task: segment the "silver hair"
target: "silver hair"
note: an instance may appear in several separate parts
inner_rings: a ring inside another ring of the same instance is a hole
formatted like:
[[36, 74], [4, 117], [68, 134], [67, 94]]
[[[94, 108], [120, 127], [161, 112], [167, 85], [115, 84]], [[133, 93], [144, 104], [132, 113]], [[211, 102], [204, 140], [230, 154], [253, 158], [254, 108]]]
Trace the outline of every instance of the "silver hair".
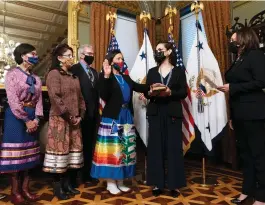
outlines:
[[94, 49], [93, 48], [93, 46], [88, 44], [84, 44], [80, 46], [78, 50], [78, 57], [79, 59], [81, 55], [84, 51], [85, 46], [86, 47]]

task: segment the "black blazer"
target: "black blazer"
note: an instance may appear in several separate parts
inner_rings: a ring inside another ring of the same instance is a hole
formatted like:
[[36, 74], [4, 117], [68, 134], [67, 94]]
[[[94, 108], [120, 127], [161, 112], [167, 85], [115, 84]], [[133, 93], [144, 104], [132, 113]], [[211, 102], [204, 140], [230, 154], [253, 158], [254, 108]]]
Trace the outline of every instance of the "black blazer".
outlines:
[[92, 68], [93, 69], [91, 69], [95, 78], [93, 85], [89, 78], [87, 74], [80, 63], [76, 63], [78, 64], [73, 65], [71, 69], [71, 72], [79, 78], [81, 89], [82, 94], [84, 98], [86, 105], [86, 113], [89, 117], [93, 117], [98, 114], [99, 108], [99, 97], [97, 85], [98, 83], [98, 74], [96, 70]]
[[[168, 86], [171, 90], [171, 96], [165, 97], [153, 97], [149, 98], [146, 92], [145, 96], [150, 99], [150, 101], [147, 108], [147, 116], [158, 115], [158, 110], [159, 104], [167, 104], [168, 116], [180, 118], [184, 117], [183, 116], [181, 101], [181, 100], [186, 98], [187, 94], [187, 83], [186, 78], [185, 71], [184, 71], [178, 67], [174, 67], [172, 71], [172, 75], [170, 80]], [[155, 83], [161, 83], [161, 78], [158, 70], [159, 68], [160, 67], [155, 67], [151, 69], [150, 69], [147, 76], [147, 80], [146, 81], [147, 85], [151, 85]]]
[[[122, 92], [118, 83], [114, 75], [112, 74], [109, 79], [104, 78], [104, 74], [100, 72], [99, 77], [99, 84], [98, 82], [100, 96], [106, 103], [102, 113], [102, 116], [114, 119], [118, 119], [119, 114], [122, 106], [123, 98]], [[129, 106], [132, 112], [132, 99], [133, 91], [139, 92], [141, 93], [148, 92], [149, 90], [149, 86], [142, 84], [135, 83], [128, 75], [123, 75], [124, 80], [126, 81], [130, 88], [131, 92], [131, 99], [129, 105]]]
[[225, 75], [226, 82], [229, 83], [229, 99], [231, 119], [250, 120], [265, 119], [265, 94], [262, 90], [265, 86], [265, 56], [261, 50], [251, 50], [244, 53], [240, 59], [236, 62], [234, 62]]

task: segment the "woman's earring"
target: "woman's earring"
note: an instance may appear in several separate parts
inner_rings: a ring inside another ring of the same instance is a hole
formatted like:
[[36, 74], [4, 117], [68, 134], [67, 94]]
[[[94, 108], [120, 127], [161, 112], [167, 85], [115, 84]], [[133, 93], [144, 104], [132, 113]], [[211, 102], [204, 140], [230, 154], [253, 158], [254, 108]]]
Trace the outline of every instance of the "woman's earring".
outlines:
[[61, 68], [63, 65], [63, 64], [60, 60], [60, 64], [59, 64]]

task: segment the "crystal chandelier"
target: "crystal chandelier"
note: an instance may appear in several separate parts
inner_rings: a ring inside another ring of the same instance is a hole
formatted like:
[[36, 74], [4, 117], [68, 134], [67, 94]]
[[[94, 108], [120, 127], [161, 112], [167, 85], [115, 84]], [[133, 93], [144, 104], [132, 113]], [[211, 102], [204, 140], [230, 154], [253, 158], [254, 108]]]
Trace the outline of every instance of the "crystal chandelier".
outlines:
[[5, 71], [9, 69], [12, 66], [16, 64], [16, 63], [14, 60], [13, 52], [16, 46], [20, 45], [19, 44], [9, 38], [9, 37], [5, 32], [5, 28], [6, 10], [6, 1], [4, 1], [4, 9], [2, 10], [3, 14], [3, 30], [1, 34], [0, 32], [0, 82], [3, 81], [4, 75], [5, 75]]

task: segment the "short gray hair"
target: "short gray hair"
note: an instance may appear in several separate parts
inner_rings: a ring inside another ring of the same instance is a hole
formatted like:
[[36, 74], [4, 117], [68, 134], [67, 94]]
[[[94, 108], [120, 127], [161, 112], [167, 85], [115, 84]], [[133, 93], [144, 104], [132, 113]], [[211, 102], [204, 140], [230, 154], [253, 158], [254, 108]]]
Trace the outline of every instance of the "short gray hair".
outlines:
[[78, 57], [79, 59], [81, 55], [84, 51], [85, 46], [86, 47], [94, 49], [93, 48], [93, 46], [89, 44], [84, 44], [80, 46], [78, 50]]

